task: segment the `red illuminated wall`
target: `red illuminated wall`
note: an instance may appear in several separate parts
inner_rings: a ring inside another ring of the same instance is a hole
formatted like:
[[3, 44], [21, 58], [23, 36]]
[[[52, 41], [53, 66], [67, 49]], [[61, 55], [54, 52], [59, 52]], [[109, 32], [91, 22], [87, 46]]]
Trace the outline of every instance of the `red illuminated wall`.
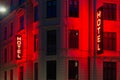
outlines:
[[[4, 27], [0, 30], [3, 30], [5, 26], [9, 26], [6, 23], [12, 20], [14, 23], [15, 28], [14, 29], [14, 33], [13, 37], [7, 39], [7, 40], [3, 41], [1, 40], [2, 51], [2, 56], [4, 55], [4, 51], [2, 50], [12, 44], [15, 46], [14, 49], [14, 56], [13, 56], [15, 59], [13, 61], [9, 61], [10, 57], [9, 54], [7, 57], [9, 62], [5, 63], [4, 62], [4, 57], [1, 58], [1, 64], [3, 64], [1, 67], [1, 74], [2, 79], [0, 80], [3, 80], [3, 76], [4, 71], [8, 71], [12, 68], [14, 71], [15, 76], [14, 79], [17, 80], [20, 76], [20, 67], [24, 66], [24, 78], [27, 80], [33, 80], [34, 76], [34, 63], [38, 62], [39, 69], [38, 71], [39, 75], [39, 79], [46, 80], [46, 63], [47, 61], [56, 60], [57, 64], [57, 80], [61, 79], [62, 80], [68, 80], [68, 64], [69, 60], [77, 60], [79, 65], [79, 71], [78, 69], [79, 75], [79, 80], [89, 80], [89, 79], [93, 80], [94, 76], [95, 76], [97, 80], [102, 80], [103, 78], [103, 63], [104, 61], [109, 62], [117, 62], [117, 80], [119, 80], [120, 79], [118, 76], [120, 71], [119, 66], [120, 65], [118, 60], [120, 55], [119, 53], [120, 43], [119, 39], [120, 31], [119, 26], [120, 28], [120, 21], [119, 6], [117, 6], [117, 11], [116, 15], [117, 15], [117, 21], [103, 20], [103, 32], [116, 32], [117, 34], [116, 47], [116, 51], [103, 50], [102, 54], [97, 54], [97, 34], [95, 34], [95, 32], [97, 33], [97, 13], [98, 12], [94, 13], [94, 0], [79, 0], [79, 18], [69, 17], [69, 6], [68, 1], [66, 4], [66, 0], [58, 0], [57, 3], [58, 4], [57, 9], [57, 18], [47, 19], [46, 20], [46, 16], [45, 5], [43, 5], [43, 1], [45, 3], [47, 2], [44, 0], [39, 0], [39, 2], [37, 2], [33, 0], [29, 0], [28, 3], [25, 3], [25, 7], [18, 8], [9, 15], [3, 19], [1, 25]], [[47, 39], [46, 38], [47, 30], [54, 30], [54, 28], [57, 32], [57, 54], [53, 56], [47, 56], [46, 53], [46, 44]], [[70, 49], [69, 46], [69, 30], [79, 30], [79, 48], [75, 49]], [[18, 49], [16, 42], [16, 35], [20, 35], [22, 39], [21, 47], [22, 52], [22, 56], [20, 59], [16, 59], [16, 50]], [[97, 0], [96, 5], [96, 12], [102, 5], [103, 7], [103, 3], [114, 3], [118, 5], [120, 5], [120, 1], [118, 0]], [[39, 5], [40, 11], [39, 10], [40, 17], [39, 15], [40, 19], [41, 20], [34, 22], [34, 6]], [[19, 19], [21, 15], [24, 15], [24, 29], [19, 31], [20, 27]], [[34, 52], [34, 35], [38, 35], [38, 50]], [[94, 74], [94, 69], [96, 69], [96, 74]], [[5, 33], [2, 31], [1, 34]], [[10, 51], [8, 47], [8, 52]], [[7, 74], [9, 75], [9, 71]]]

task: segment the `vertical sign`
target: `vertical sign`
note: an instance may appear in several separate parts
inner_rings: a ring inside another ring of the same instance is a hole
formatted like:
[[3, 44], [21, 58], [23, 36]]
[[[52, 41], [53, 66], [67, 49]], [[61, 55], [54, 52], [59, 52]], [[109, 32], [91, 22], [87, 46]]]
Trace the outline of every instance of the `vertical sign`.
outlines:
[[102, 54], [103, 52], [103, 7], [100, 7], [97, 11], [97, 17], [96, 15], [97, 19], [97, 40], [96, 38], [97, 42], [97, 54]]
[[17, 35], [16, 38], [16, 57], [19, 61], [22, 57], [22, 39], [21, 35]]

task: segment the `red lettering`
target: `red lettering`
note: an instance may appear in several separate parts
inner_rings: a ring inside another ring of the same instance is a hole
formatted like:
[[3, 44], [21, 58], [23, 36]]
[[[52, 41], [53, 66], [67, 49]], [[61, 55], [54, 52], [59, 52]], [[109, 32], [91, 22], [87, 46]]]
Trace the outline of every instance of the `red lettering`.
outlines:
[[98, 19], [97, 22], [97, 26], [100, 26], [101, 24], [101, 19]]
[[101, 11], [98, 11], [97, 14], [97, 19], [101, 17]]
[[100, 50], [100, 46], [101, 45], [97, 44], [97, 50], [100, 51], [101, 49]]
[[20, 59], [21, 57], [22, 51], [21, 53], [22, 49], [21, 51], [22, 40], [21, 36], [17, 36], [17, 43], [16, 41], [17, 47], [17, 52], [16, 50], [17, 54], [17, 58]]
[[98, 11], [97, 14], [97, 50], [100, 51], [101, 50], [100, 46], [101, 38], [101, 32], [100, 34], [101, 30], [101, 11]]

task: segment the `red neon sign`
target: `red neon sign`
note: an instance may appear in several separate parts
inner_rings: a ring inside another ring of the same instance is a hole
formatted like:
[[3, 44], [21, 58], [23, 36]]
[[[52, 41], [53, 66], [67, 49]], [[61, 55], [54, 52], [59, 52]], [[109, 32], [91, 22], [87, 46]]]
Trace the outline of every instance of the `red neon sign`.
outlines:
[[99, 54], [103, 53], [103, 8], [101, 6], [97, 11], [97, 53]]
[[17, 59], [21, 59], [22, 57], [22, 39], [21, 35], [17, 35], [16, 38], [16, 55]]

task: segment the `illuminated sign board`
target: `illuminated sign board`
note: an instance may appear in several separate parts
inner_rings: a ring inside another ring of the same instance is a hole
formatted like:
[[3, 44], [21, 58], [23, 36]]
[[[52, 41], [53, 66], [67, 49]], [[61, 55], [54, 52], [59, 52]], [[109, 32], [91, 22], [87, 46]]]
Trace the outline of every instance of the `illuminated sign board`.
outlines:
[[21, 58], [22, 60], [22, 39], [21, 35], [17, 35], [16, 38], [16, 58], [20, 60]]
[[97, 11], [97, 17], [96, 15], [97, 19], [97, 54], [102, 54], [103, 52], [103, 7], [100, 7]]

